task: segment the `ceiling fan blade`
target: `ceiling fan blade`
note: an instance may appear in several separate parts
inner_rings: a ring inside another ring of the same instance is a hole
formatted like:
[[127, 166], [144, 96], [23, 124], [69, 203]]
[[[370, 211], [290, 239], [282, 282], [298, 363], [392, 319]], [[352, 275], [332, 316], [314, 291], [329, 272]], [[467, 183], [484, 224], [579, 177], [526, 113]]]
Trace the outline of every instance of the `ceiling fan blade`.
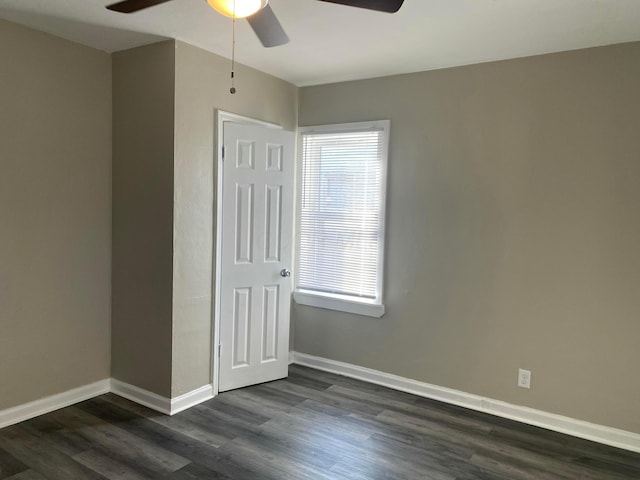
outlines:
[[269, 4], [251, 16], [247, 17], [249, 23], [264, 47], [273, 47], [283, 45], [289, 42], [289, 39]]
[[110, 10], [122, 13], [132, 13], [150, 7], [163, 3], [170, 1], [171, 0], [126, 0], [110, 5], [109, 4], [106, 8]]
[[323, 1], [344, 5], [368, 9], [390, 13], [394, 13], [398, 11], [405, 0], [320, 0]]

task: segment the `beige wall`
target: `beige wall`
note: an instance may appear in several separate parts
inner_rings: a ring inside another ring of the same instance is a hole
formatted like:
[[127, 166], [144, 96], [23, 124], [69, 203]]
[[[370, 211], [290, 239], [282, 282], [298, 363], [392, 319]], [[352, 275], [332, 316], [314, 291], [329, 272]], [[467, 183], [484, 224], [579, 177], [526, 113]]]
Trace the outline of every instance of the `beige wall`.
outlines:
[[294, 130], [297, 120], [297, 87], [260, 72], [240, 65], [236, 70], [236, 95], [229, 94], [229, 60], [177, 41], [176, 61], [175, 132], [174, 233], [173, 293], [173, 345], [172, 396], [178, 396], [211, 382], [212, 322], [213, 315], [212, 304], [213, 256], [214, 247], [213, 224], [215, 201], [214, 145], [215, 111], [218, 109], [282, 125], [286, 130]]
[[214, 186], [214, 122], [216, 108], [280, 124], [289, 129], [295, 129], [297, 109], [297, 87], [241, 65], [236, 69], [238, 93], [233, 97], [228, 93], [229, 61], [184, 43], [168, 41], [113, 54], [114, 89], [113, 260], [113, 322], [112, 337], [113, 377], [167, 397], [174, 397], [211, 383], [212, 349], [213, 228], [215, 201]]
[[107, 54], [0, 20], [0, 56], [3, 60], [0, 79], [0, 410], [104, 379], [109, 378], [111, 207], [111, 62]]
[[[300, 306], [295, 306], [295, 350], [351, 363], [435, 384], [639, 433], [640, 376], [636, 372], [640, 361], [640, 187], [640, 43], [635, 43], [422, 73], [301, 89], [300, 125], [380, 119], [391, 119], [391, 146], [389, 166], [385, 294], [387, 313], [381, 320]], [[532, 390], [516, 388], [517, 368], [532, 369]]]
[[164, 396], [171, 395], [172, 329], [173, 186], [174, 112], [175, 77], [175, 42], [168, 41], [113, 54], [113, 258], [112, 377]]
[[[9, 56], [19, 56], [22, 62], [1, 78], [10, 86], [2, 97], [2, 169], [2, 205], [9, 235], [2, 235], [1, 270], [8, 273], [0, 288], [3, 328], [0, 353], [0, 407], [21, 403], [110, 376], [169, 398], [211, 382], [214, 177], [214, 115], [217, 108], [295, 128], [297, 111], [297, 87], [241, 65], [237, 70], [237, 96], [228, 94], [229, 61], [183, 43], [168, 41], [113, 54], [113, 74], [109, 55], [2, 22], [3, 47]], [[113, 110], [113, 180], [111, 176], [111, 106]], [[112, 323], [108, 307], [112, 288]], [[53, 376], [53, 381], [43, 382], [41, 376]], [[28, 368], [14, 366], [24, 361]]]
[[[636, 43], [445, 70], [301, 89], [300, 125], [389, 118], [392, 122], [386, 257], [386, 316], [376, 319], [299, 306], [294, 307], [296, 350], [640, 433], [637, 413], [640, 318], [640, 238], [639, 193], [640, 44]], [[241, 65], [237, 70], [237, 95], [228, 94], [229, 61], [184, 43], [169, 41], [113, 55], [113, 232], [111, 240], [111, 61], [109, 55], [0, 20], [0, 57], [11, 59], [11, 67], [0, 71], [0, 166], [0, 330], [0, 409], [110, 377], [110, 260], [113, 247], [113, 377], [165, 396], [178, 396], [211, 381], [215, 112], [216, 108], [296, 128], [298, 88]], [[515, 387], [518, 366], [534, 371], [531, 391]]]

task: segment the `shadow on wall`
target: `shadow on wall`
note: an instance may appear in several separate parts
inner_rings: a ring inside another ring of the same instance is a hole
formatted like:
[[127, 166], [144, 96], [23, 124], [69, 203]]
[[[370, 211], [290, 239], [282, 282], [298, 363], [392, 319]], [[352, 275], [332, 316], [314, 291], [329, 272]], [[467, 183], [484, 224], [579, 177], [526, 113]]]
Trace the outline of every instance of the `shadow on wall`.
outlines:
[[[47, 15], [37, 12], [28, 12], [20, 11], [7, 7], [0, 7], [0, 18], [57, 36], [61, 36], [58, 32], [65, 31], [64, 39], [87, 45], [102, 51], [112, 52], [149, 44], [165, 40], [167, 37], [104, 26], [93, 23], [88, 23]], [[108, 39], [108, 44], [116, 48], [106, 48], [106, 39]]]
[[[479, 373], [476, 368], [483, 363], [474, 361], [474, 356], [482, 356], [486, 348], [496, 349], [490, 320], [496, 317], [497, 298], [503, 295], [500, 285], [505, 255], [508, 215], [496, 192], [494, 182], [488, 173], [492, 169], [486, 164], [501, 154], [487, 149], [487, 138], [479, 133], [472, 118], [461, 124], [457, 118], [455, 128], [439, 127], [440, 132], [425, 129], [422, 142], [426, 145], [431, 141], [428, 136], [439, 136], [444, 143], [455, 144], [456, 156], [445, 158], [434, 152], [417, 152], [410, 156], [417, 165], [397, 165], [405, 159], [394, 159], [395, 165], [390, 168], [389, 210], [387, 214], [387, 244], [386, 273], [388, 319], [406, 324], [407, 328], [388, 326], [385, 330], [389, 336], [382, 344], [403, 345], [404, 355], [394, 347], [394, 355], [407, 356], [399, 362], [415, 372], [412, 378], [419, 378], [419, 372], [424, 371], [423, 355], [415, 353], [429, 349], [433, 351], [426, 355], [434, 360], [451, 356], [438, 354], [435, 350], [444, 346], [450, 351], [467, 352], [464, 366], [448, 360], [437, 369], [443, 379], [454, 377], [464, 381], [477, 377]], [[396, 126], [397, 141], [410, 144], [415, 131], [403, 138], [407, 130]], [[415, 316], [394, 314], [394, 306], [405, 312], [414, 312]], [[380, 359], [377, 354], [371, 354], [371, 360]], [[422, 328], [416, 329], [417, 316]], [[405, 288], [397, 291], [398, 284]]]

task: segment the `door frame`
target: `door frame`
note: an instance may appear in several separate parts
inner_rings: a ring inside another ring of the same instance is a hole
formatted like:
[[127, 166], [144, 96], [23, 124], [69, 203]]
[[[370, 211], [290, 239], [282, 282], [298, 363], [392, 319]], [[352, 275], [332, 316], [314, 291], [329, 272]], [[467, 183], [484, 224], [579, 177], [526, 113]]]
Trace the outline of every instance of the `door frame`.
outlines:
[[219, 392], [219, 380], [220, 330], [221, 316], [220, 312], [221, 282], [222, 230], [223, 195], [223, 161], [222, 156], [224, 141], [224, 126], [226, 122], [238, 124], [261, 126], [272, 129], [282, 130], [284, 126], [217, 109], [215, 113], [215, 130], [214, 134], [215, 144], [215, 169], [216, 205], [213, 218], [214, 232], [214, 243], [215, 251], [213, 269], [213, 292], [212, 313], [214, 322], [211, 361], [213, 396], [217, 396]]

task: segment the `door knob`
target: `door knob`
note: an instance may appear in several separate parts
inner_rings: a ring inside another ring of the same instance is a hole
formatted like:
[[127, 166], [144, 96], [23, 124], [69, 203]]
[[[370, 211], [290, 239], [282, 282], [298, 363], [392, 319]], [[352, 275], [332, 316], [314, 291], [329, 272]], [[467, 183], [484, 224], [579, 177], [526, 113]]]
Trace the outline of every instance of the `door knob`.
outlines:
[[287, 269], [282, 269], [280, 273], [281, 276], [284, 277], [290, 277], [291, 275], [291, 271]]

